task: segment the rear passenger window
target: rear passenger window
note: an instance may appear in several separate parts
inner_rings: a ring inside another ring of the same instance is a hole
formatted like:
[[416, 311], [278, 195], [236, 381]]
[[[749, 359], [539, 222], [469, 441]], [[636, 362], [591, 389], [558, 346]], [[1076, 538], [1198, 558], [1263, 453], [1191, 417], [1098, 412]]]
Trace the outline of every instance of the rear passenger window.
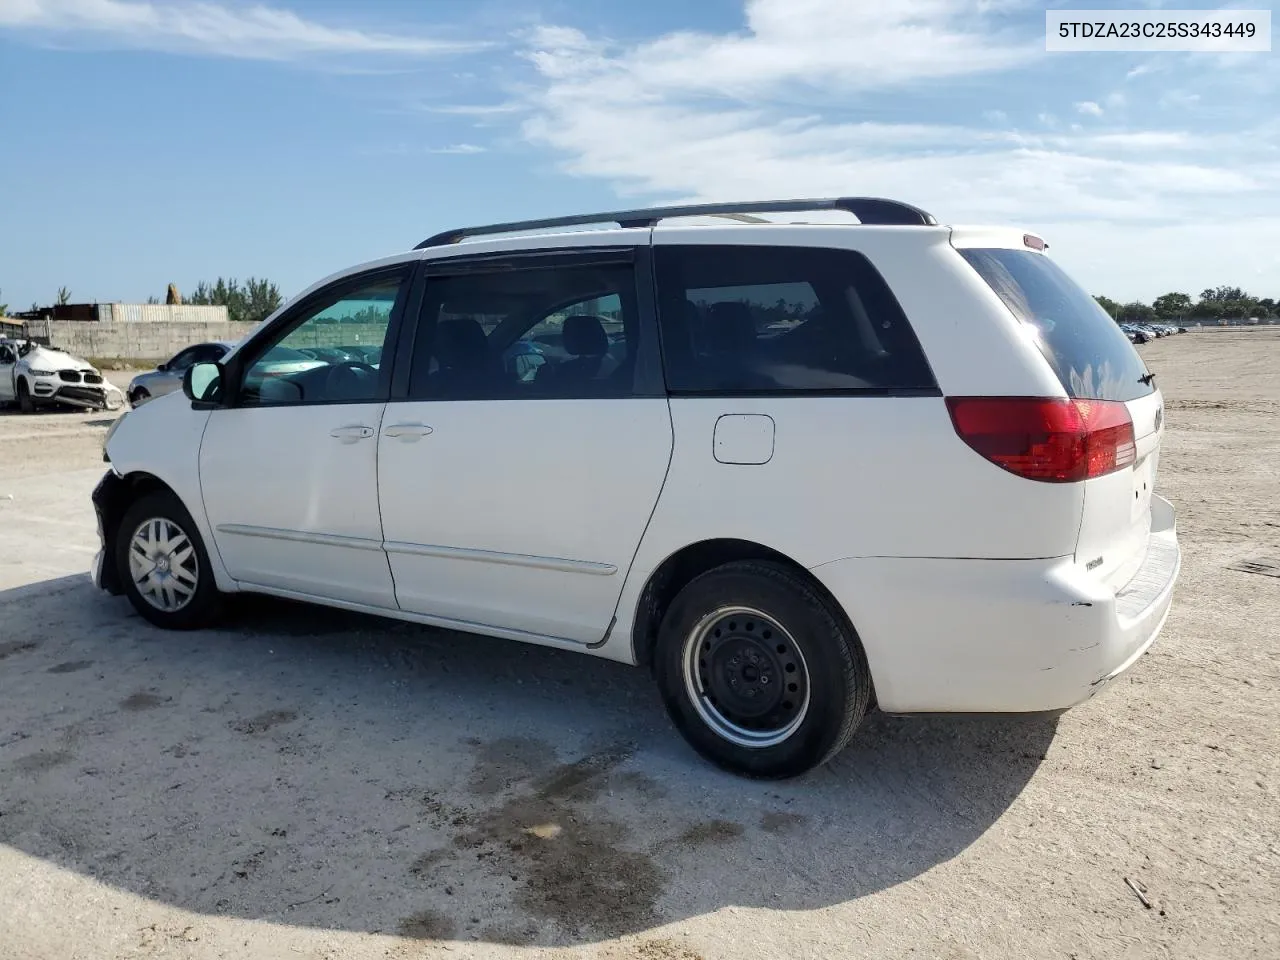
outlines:
[[852, 251], [823, 248], [749, 246], [674, 245], [655, 248], [663, 351], [668, 387], [672, 392], [697, 394], [817, 392], [883, 392], [937, 388], [914, 333], [884, 280], [864, 256]]
[[429, 280], [415, 341], [409, 392], [412, 399], [565, 399], [631, 395], [639, 323], [633, 267], [621, 264], [594, 264], [471, 272]]

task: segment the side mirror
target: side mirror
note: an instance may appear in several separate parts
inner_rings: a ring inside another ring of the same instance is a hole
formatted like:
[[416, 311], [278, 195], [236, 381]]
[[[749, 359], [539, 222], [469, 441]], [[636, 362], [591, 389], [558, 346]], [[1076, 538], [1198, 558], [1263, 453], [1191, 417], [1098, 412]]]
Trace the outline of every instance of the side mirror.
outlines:
[[168, 371], [169, 367], [167, 362], [163, 362], [158, 364], [156, 368], [157, 372], [164, 372]]
[[220, 405], [222, 393], [222, 384], [223, 370], [220, 364], [207, 362], [193, 364], [185, 372], [182, 386], [183, 392], [192, 403], [194, 409], [212, 409]]

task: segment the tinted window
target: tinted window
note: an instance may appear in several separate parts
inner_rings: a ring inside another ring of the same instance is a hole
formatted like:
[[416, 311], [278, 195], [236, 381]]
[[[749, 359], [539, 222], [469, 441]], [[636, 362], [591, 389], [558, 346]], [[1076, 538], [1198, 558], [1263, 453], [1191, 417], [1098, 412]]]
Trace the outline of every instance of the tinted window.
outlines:
[[216, 343], [211, 343], [207, 344], [201, 344], [194, 348], [195, 352], [195, 356], [192, 362], [216, 362], [221, 360], [226, 352], [226, 348], [220, 344]]
[[1008, 249], [964, 249], [959, 251], [1015, 315], [1035, 331], [1037, 344], [1071, 398], [1127, 401], [1151, 394], [1154, 389], [1143, 361], [1116, 322], [1048, 257], [1037, 252]]
[[247, 405], [266, 405], [284, 403], [342, 403], [372, 400], [380, 396], [381, 377], [378, 360], [354, 359], [350, 352], [325, 349], [334, 344], [357, 343], [382, 349], [393, 310], [406, 285], [404, 271], [363, 281], [345, 282], [303, 306], [265, 346], [255, 346], [256, 359], [247, 366], [242, 385], [240, 403]]
[[659, 247], [655, 250], [662, 330], [662, 343], [668, 386], [675, 393], [760, 393], [826, 391], [878, 392], [935, 388], [934, 380], [911, 328], [886, 283], [866, 258], [856, 252], [821, 248], [692, 245]]
[[183, 371], [194, 363], [203, 358], [198, 358], [198, 353], [199, 347], [190, 347], [181, 351], [170, 359], [167, 364], [167, 369], [174, 372]]
[[429, 281], [415, 343], [409, 395], [417, 399], [577, 398], [630, 395], [632, 387], [638, 324], [632, 267], [614, 264], [530, 268], [491, 273], [468, 273]]

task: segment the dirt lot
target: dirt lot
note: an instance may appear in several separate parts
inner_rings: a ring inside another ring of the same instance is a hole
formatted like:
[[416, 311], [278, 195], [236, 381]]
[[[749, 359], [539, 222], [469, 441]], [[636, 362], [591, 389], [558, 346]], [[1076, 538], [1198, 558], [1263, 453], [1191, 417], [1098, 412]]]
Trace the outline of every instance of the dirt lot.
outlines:
[[[862, 957], [1280, 957], [1280, 668], [1280, 579], [1228, 569], [1234, 561], [1280, 554], [1280, 331], [1192, 333], [1142, 347], [1168, 400], [1160, 489], [1177, 504], [1185, 561], [1178, 595], [1163, 638], [1128, 675], [1091, 702], [1055, 720], [873, 718], [835, 764], [796, 782], [757, 785], [714, 772], [691, 755], [667, 722], [644, 672], [575, 655], [269, 602], [249, 603], [224, 630], [190, 635], [162, 635], [84, 580], [95, 537], [87, 496], [100, 471], [101, 415], [0, 416], [0, 958], [136, 957], [401, 958], [442, 956], [635, 958], [641, 960]], [[1143, 884], [1153, 908], [1145, 909], [1124, 878]]]

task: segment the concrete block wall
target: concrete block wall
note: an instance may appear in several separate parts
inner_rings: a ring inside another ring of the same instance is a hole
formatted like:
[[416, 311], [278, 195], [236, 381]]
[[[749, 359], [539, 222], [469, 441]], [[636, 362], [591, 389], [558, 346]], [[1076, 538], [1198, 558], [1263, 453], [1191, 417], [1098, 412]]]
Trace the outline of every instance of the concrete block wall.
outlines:
[[[111, 322], [31, 321], [25, 325], [25, 335], [51, 344], [77, 356], [132, 361], [151, 361], [167, 359], [182, 349], [196, 343], [218, 340], [236, 342], [256, 328], [257, 323], [201, 322], [185, 320], [181, 321]], [[314, 346], [382, 346], [386, 333], [386, 323], [345, 323], [341, 324], [312, 324], [295, 331], [286, 338], [285, 345], [296, 348]]]
[[42, 339], [47, 338], [51, 345], [81, 357], [86, 357], [146, 361], [166, 359], [186, 347], [196, 343], [218, 340], [237, 341], [253, 330], [257, 324], [250, 323], [181, 321], [177, 322], [156, 321], [138, 323], [53, 321], [37, 322], [27, 324], [26, 335]]
[[284, 345], [294, 348], [344, 346], [381, 346], [385, 340], [387, 323], [365, 323], [313, 324], [306, 325], [292, 332], [284, 341]]

